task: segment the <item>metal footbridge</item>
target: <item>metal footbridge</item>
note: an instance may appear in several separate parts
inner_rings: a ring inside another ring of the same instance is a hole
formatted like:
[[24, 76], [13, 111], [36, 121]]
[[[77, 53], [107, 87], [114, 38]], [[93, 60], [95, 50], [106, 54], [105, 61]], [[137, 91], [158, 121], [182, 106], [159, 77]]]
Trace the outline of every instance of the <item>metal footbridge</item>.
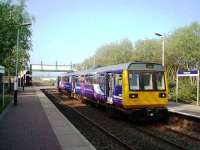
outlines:
[[73, 66], [72, 64], [68, 65], [59, 65], [56, 63], [55, 65], [43, 64], [42, 62], [39, 64], [30, 64], [30, 72], [72, 72], [73, 70]]

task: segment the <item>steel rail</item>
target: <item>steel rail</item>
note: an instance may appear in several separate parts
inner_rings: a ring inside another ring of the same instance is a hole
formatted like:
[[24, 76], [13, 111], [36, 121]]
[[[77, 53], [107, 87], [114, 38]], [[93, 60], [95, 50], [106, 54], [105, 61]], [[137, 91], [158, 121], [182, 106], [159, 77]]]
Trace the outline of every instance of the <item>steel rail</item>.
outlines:
[[[111, 133], [110, 133], [105, 129], [85, 116], [73, 108], [68, 106], [64, 106], [69, 108], [71, 109], [83, 118], [89, 122], [97, 128], [109, 136], [114, 139], [126, 148], [131, 150], [135, 149], [131, 147], [127, 144], [122, 141]], [[141, 128], [137, 126], [132, 124], [132, 127], [140, 132], [142, 132], [142, 133], [152, 137], [158, 140], [168, 144], [169, 145], [170, 145], [175, 148], [182, 150], [186, 150], [186, 148], [177, 144], [177, 143], [172, 142], [169, 140], [168, 140], [156, 135], [153, 133], [147, 130], [143, 129], [141, 129]], [[59, 99], [58, 98], [49, 92], [46, 94], [51, 94], [51, 97], [52, 95], [55, 99]]]
[[186, 150], [186, 148], [177, 144], [177, 143], [172, 142], [169, 140], [168, 140], [156, 135], [148, 130], [142, 129], [140, 127], [133, 125], [133, 128], [143, 133], [156, 139], [168, 144], [178, 149], [182, 150]]
[[[87, 121], [102, 132], [111, 138], [116, 141], [122, 146], [128, 150], [134, 150], [136, 149], [130, 146], [124, 142], [122, 141], [114, 135], [113, 134], [109, 132], [105, 129], [96, 123], [91, 120], [87, 117], [79, 112], [75, 109], [71, 107], [65, 106], [67, 105], [59, 104], [62, 105], [66, 107], [67, 107], [72, 110], [77, 114], [83, 118], [83, 119]], [[42, 91], [46, 94], [49, 94], [50, 95], [56, 99], [58, 99], [57, 97], [50, 93], [51, 92], [46, 93], [46, 91]]]

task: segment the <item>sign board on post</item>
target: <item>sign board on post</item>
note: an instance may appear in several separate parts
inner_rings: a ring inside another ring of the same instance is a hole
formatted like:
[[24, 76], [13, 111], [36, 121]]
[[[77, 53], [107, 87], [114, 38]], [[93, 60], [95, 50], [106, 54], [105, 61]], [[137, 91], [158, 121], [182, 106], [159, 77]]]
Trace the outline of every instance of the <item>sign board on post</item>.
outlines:
[[[2, 94], [3, 98], [2, 96], [3, 101], [2, 105], [4, 106], [5, 102], [4, 101], [4, 79], [2, 79], [2, 83], [3, 87]], [[4, 74], [5, 72], [5, 68], [2, 66], [0, 66], [0, 74]]]
[[0, 73], [3, 74], [5, 73], [5, 68], [2, 66], [0, 66]]
[[188, 76], [198, 76], [198, 70], [184, 71], [179, 70], [177, 74], [177, 76], [181, 77]]
[[178, 81], [179, 77], [196, 77], [197, 79], [197, 105], [199, 105], [199, 70], [194, 70], [186, 71], [180, 70], [177, 72], [176, 85], [176, 102], [178, 102]]

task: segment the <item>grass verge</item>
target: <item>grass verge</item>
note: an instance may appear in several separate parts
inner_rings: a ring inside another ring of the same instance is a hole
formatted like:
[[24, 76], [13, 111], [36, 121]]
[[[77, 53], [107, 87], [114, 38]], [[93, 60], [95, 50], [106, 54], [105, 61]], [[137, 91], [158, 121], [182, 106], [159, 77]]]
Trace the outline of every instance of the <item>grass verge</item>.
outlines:
[[5, 109], [11, 100], [12, 96], [10, 95], [5, 95], [4, 98], [4, 107], [3, 104], [2, 95], [0, 95], [0, 113]]

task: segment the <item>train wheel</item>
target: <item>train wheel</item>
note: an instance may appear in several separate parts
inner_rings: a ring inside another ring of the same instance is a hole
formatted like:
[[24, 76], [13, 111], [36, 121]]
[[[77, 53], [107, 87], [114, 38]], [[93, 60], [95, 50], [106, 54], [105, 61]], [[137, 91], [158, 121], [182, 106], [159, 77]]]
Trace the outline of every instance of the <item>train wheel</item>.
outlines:
[[165, 122], [166, 124], [169, 120], [169, 113], [167, 109], [166, 109], [162, 111], [161, 114], [161, 121]]
[[94, 104], [95, 107], [98, 108], [100, 107], [100, 102], [97, 100]]
[[74, 98], [74, 93], [71, 93], [70, 96], [72, 98]]
[[118, 113], [114, 108], [112, 105], [107, 105], [106, 108], [107, 113], [110, 118], [114, 118], [115, 119], [119, 118], [119, 114]]
[[84, 105], [86, 103], [86, 99], [84, 99], [84, 98], [80, 96], [81, 101]]

